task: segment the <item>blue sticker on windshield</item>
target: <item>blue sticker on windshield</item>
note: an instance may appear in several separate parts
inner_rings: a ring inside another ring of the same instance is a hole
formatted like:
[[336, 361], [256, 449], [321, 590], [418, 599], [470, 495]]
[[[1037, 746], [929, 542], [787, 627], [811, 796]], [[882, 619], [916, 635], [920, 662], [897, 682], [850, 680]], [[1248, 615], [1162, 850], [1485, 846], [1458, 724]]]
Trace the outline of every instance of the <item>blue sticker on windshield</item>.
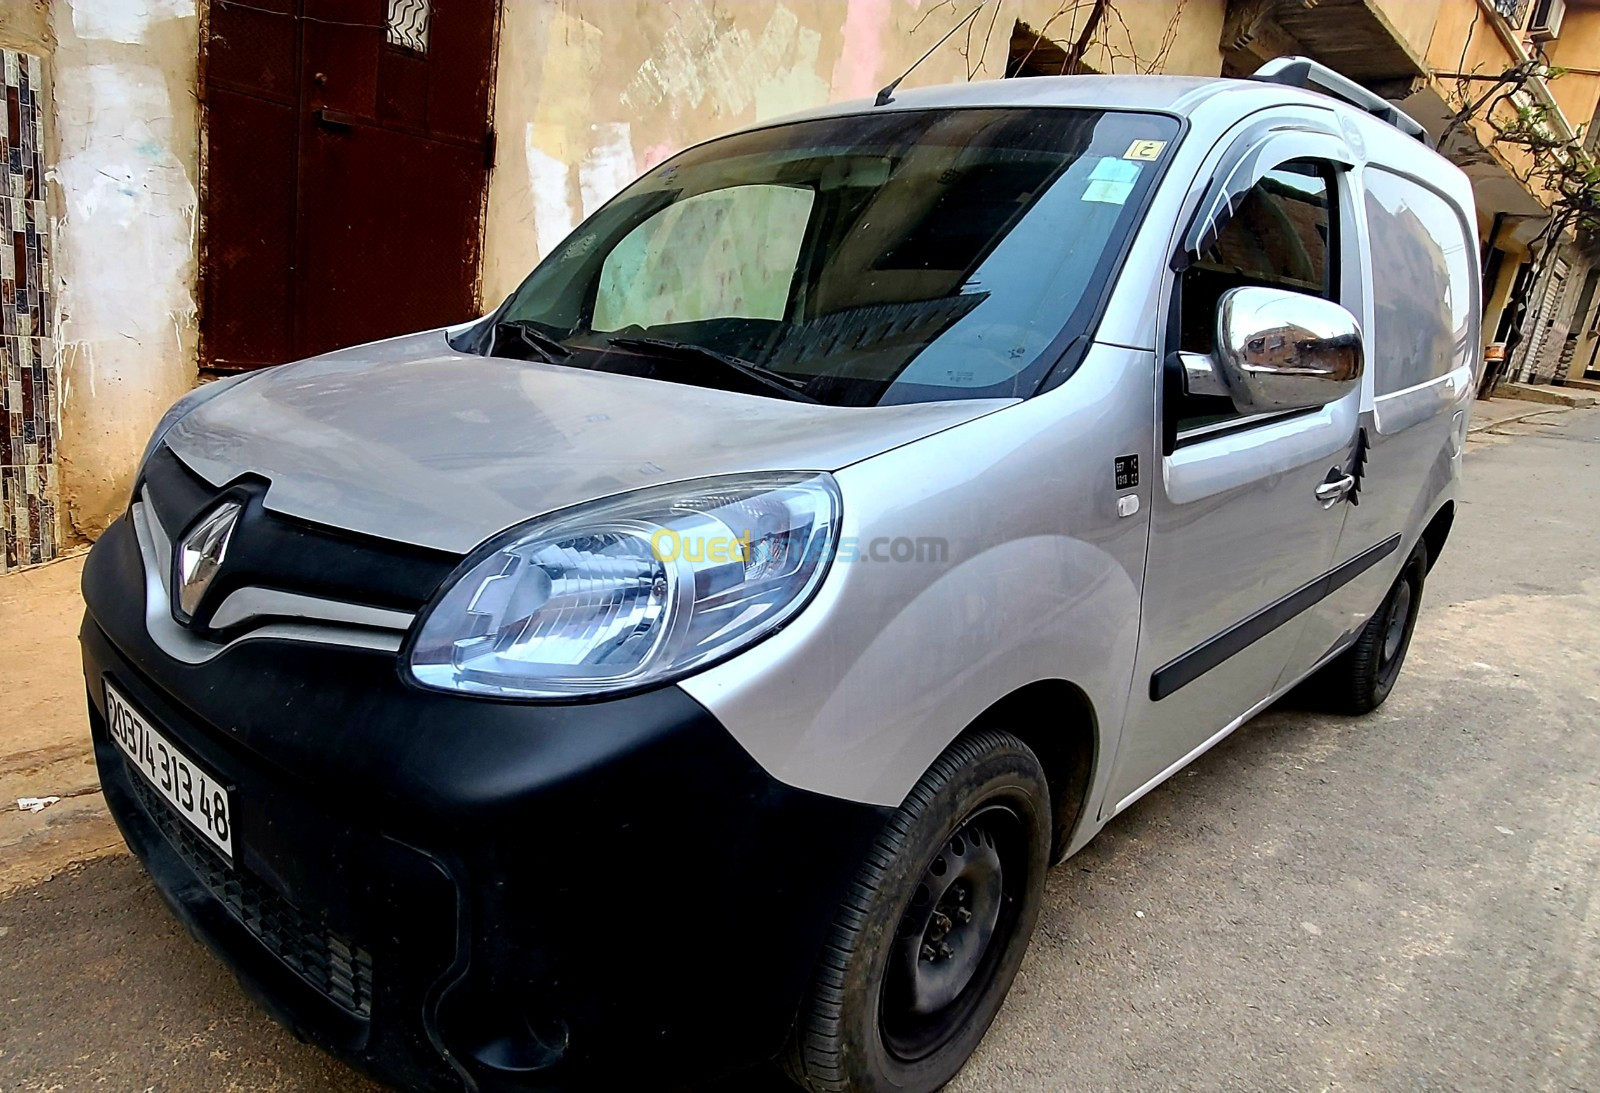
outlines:
[[1102, 157], [1093, 168], [1083, 195], [1085, 201], [1122, 205], [1128, 198], [1141, 170], [1138, 163], [1115, 157]]

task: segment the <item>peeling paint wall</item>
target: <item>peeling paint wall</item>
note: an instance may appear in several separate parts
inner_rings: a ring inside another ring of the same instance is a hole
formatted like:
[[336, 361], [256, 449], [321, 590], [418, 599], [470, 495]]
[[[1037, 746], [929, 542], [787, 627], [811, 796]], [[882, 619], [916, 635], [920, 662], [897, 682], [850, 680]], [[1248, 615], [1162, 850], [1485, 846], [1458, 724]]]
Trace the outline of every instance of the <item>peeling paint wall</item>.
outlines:
[[59, 218], [56, 247], [61, 303], [57, 340], [62, 384], [61, 493], [64, 537], [94, 537], [124, 506], [138, 454], [163, 409], [193, 384], [196, 371], [195, 246], [198, 155], [196, 88], [199, 41], [195, 0], [56, 0], [50, 6], [56, 155], [52, 175]]
[[[47, 90], [47, 207], [54, 229], [54, 283], [60, 302], [50, 355], [59, 398], [59, 539], [66, 543], [95, 537], [123, 507], [139, 451], [162, 410], [196, 380], [197, 192], [200, 154], [196, 88], [201, 0], [6, 0], [0, 7], [0, 45], [40, 56]], [[485, 303], [498, 302], [574, 225], [642, 171], [688, 145], [753, 121], [872, 93], [916, 60], [972, 7], [948, 0], [504, 0], [495, 115], [500, 151], [490, 182], [482, 281]], [[1084, 58], [1098, 69], [1123, 72], [1159, 56], [1166, 72], [1215, 75], [1225, 0], [1118, 0]], [[915, 72], [908, 85], [1001, 76], [1013, 25], [1019, 18], [1059, 39], [1072, 40], [1095, 0], [988, 0], [975, 19]]]
[[0, 45], [40, 56], [45, 88], [46, 202], [54, 240], [51, 275], [58, 302], [55, 328], [44, 330], [60, 429], [55, 476], [59, 495], [57, 541], [67, 544], [96, 536], [124, 506], [137, 457], [158, 416], [195, 380], [195, 229], [198, 144], [196, 89], [199, 38], [195, 0], [7, 0], [0, 8]]
[[[975, 5], [942, 0], [505, 0], [496, 95], [496, 124], [501, 146], [490, 184], [483, 277], [484, 305], [496, 303], [583, 218], [639, 173], [684, 147], [743, 125], [830, 102], [869, 96], [913, 63]], [[1226, 0], [1120, 0], [1097, 34], [1084, 59], [1101, 71], [1128, 72], [1161, 56], [1165, 72], [1215, 76], [1220, 70], [1219, 38]], [[989, 0], [969, 25], [938, 50], [906, 82], [910, 86], [1002, 76], [1012, 28], [1018, 19], [1056, 39], [1076, 40], [1093, 0]]]

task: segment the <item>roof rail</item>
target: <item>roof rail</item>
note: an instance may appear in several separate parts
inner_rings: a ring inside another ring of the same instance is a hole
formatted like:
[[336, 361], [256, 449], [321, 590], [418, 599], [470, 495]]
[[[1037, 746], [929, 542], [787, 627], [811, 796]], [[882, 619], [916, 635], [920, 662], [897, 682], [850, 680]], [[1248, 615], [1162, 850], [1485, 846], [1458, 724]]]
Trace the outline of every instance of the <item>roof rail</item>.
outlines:
[[1268, 61], [1249, 79], [1319, 92], [1341, 100], [1379, 118], [1425, 144], [1431, 143], [1428, 134], [1419, 123], [1389, 102], [1334, 70], [1305, 56], [1287, 56]]

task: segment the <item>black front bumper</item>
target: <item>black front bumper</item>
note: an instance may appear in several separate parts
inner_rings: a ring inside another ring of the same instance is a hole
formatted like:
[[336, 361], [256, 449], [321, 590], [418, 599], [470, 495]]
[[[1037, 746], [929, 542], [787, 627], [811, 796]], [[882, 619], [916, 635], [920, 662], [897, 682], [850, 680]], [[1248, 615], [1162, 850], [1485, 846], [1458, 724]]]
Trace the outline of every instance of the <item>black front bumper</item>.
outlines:
[[[96, 755], [107, 800], [124, 834], [179, 917], [230, 965], [250, 995], [294, 1031], [388, 1082], [414, 1089], [668, 1088], [740, 1070], [770, 1057], [782, 1044], [838, 903], [888, 811], [805, 792], [772, 780], [707, 712], [676, 686], [589, 705], [521, 705], [423, 691], [402, 681], [393, 655], [320, 644], [245, 640], [201, 666], [174, 661], [152, 643], [143, 624], [143, 581], [136, 539], [125, 518], [101, 537], [84, 571], [88, 615], [81, 634]], [[144, 786], [106, 734], [104, 679], [231, 789], [235, 862], [230, 866]]]

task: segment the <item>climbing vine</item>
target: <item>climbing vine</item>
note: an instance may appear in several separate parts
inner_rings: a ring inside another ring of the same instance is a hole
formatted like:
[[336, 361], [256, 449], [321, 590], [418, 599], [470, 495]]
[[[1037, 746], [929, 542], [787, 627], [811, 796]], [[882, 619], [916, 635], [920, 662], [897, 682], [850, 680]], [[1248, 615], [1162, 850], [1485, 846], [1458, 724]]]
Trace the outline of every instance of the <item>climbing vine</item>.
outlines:
[[[1600, 166], [1584, 146], [1584, 126], [1570, 134], [1548, 94], [1548, 84], [1564, 75], [1566, 70], [1551, 65], [1541, 51], [1497, 74], [1459, 71], [1445, 76], [1454, 80], [1454, 92], [1447, 97], [1454, 111], [1440, 135], [1439, 148], [1450, 155], [1457, 135], [1472, 129], [1488, 136], [1489, 143], [1516, 154], [1505, 156], [1507, 170], [1529, 191], [1544, 194], [1550, 216], [1530, 246], [1536, 250], [1532, 272], [1516, 297], [1507, 301], [1506, 308], [1514, 315], [1512, 343], [1500, 364], [1486, 370], [1479, 392], [1487, 396], [1512, 369], [1517, 345], [1523, 341], [1523, 326], [1531, 299], [1537, 299], [1552, 272], [1560, 240], [1570, 233], [1584, 242], [1600, 233]], [[1473, 36], [1471, 30], [1461, 52], [1464, 61]]]
[[[1037, 32], [1040, 40], [1049, 42], [1061, 49], [1065, 58], [1060, 64], [1061, 74], [1081, 72], [1086, 57], [1098, 53], [1106, 58], [1106, 73], [1158, 74], [1164, 72], [1168, 56], [1175, 43], [1187, 0], [1178, 0], [1164, 29], [1155, 53], [1147, 59], [1140, 57], [1132, 30], [1114, 0], [1070, 0], [1059, 5]], [[1052, 33], [1064, 20], [1066, 24], [1062, 38], [1052, 38]]]
[[1536, 58], [1518, 64], [1495, 77], [1468, 76], [1458, 79], [1458, 85], [1487, 80], [1487, 90], [1457, 90], [1456, 110], [1440, 136], [1440, 148], [1448, 148], [1453, 137], [1476, 120], [1489, 130], [1491, 143], [1523, 152], [1520, 165], [1513, 156], [1508, 158], [1508, 169], [1526, 188], [1543, 191], [1550, 199], [1552, 223], [1559, 221], [1557, 231], [1600, 232], [1600, 167], [1583, 147], [1584, 126], [1571, 136], [1564, 131], [1546, 94], [1541, 96], [1532, 85], [1535, 80], [1547, 85], [1565, 72]]
[[[1048, 74], [1074, 74], [1086, 71], [1086, 58], [1093, 56], [1103, 65], [1105, 74], [1158, 74], [1164, 72], [1168, 58], [1178, 38], [1179, 27], [1189, 0], [1177, 0], [1152, 56], [1142, 58], [1133, 31], [1115, 0], [1062, 0], [1037, 31], [1036, 43], [1021, 60], [1025, 63], [1034, 58], [1035, 51], [1045, 44], [1053, 47], [1049, 66], [1043, 66]], [[956, 48], [965, 63], [967, 80], [998, 74], [986, 72], [986, 61], [1001, 12], [1001, 0], [986, 0], [964, 15], [956, 0], [940, 0], [926, 8], [910, 32], [914, 34], [935, 15], [962, 17], [964, 31]]]

